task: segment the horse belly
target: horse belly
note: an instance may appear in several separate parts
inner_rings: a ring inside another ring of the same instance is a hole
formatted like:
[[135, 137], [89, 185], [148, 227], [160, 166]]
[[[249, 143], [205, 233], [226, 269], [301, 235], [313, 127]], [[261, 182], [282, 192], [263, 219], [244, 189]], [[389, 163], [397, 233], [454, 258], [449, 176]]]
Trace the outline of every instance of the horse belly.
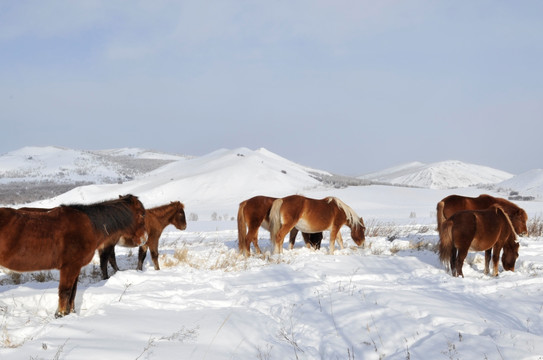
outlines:
[[477, 238], [474, 238], [470, 245], [469, 251], [484, 251], [491, 247], [492, 246], [488, 247], [488, 244], [484, 242]]
[[320, 232], [325, 230], [329, 230], [329, 228], [323, 228], [323, 229], [313, 226], [309, 223], [303, 219], [300, 219], [296, 225], [295, 224], [295, 228], [302, 232], [307, 233], [313, 233]]

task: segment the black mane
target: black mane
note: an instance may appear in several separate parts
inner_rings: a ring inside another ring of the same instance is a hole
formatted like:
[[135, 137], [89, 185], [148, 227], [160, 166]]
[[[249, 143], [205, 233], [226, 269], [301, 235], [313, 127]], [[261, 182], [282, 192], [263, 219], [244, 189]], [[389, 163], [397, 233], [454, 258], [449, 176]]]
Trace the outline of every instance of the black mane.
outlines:
[[127, 195], [118, 199], [87, 205], [80, 204], [62, 205], [63, 206], [73, 208], [86, 214], [92, 223], [96, 231], [98, 231], [107, 236], [116, 232], [124, 230], [132, 227], [134, 223], [134, 215], [131, 209], [131, 205], [136, 197], [132, 195]]

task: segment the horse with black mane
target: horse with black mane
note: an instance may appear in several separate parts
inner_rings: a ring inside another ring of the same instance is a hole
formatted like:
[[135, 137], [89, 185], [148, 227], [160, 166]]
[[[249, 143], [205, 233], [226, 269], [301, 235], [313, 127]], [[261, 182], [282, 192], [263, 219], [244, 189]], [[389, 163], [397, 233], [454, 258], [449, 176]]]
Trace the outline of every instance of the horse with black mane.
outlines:
[[136, 196], [127, 195], [118, 199], [87, 205], [63, 205], [50, 209], [35, 210], [27, 209], [0, 208], [0, 265], [14, 271], [21, 272], [57, 269], [61, 272], [58, 291], [59, 299], [55, 316], [60, 317], [75, 311], [74, 303], [80, 269], [91, 261], [96, 249], [110, 237], [128, 233], [143, 244], [147, 238], [144, 224], [145, 209]]
[[346, 224], [351, 230], [351, 236], [354, 242], [360, 247], [365, 241], [365, 226], [362, 218], [357, 215], [355, 211], [338, 198], [333, 197], [329, 197], [322, 199], [313, 199], [298, 195], [291, 195], [274, 201], [269, 214], [271, 238], [274, 243], [274, 253], [282, 253], [284, 236], [294, 228], [306, 233], [315, 233], [325, 231], [330, 231], [330, 253], [334, 252], [336, 237], [338, 240], [341, 248], [343, 249], [343, 243], [340, 232], [340, 228]]
[[[239, 251], [246, 257], [250, 255], [250, 244], [252, 243], [257, 254], [262, 254], [258, 244], [258, 229], [261, 227], [269, 231], [269, 215], [272, 204], [277, 198], [265, 196], [255, 196], [240, 203], [237, 216], [238, 234], [238, 243]], [[304, 241], [307, 247], [312, 247], [319, 250], [323, 236], [321, 231], [313, 234], [302, 233]], [[294, 228], [290, 233], [290, 248], [293, 249], [298, 230]]]
[[[158, 259], [158, 247], [160, 237], [165, 227], [171, 224], [180, 230], [185, 230], [187, 225], [184, 208], [184, 204], [178, 201], [174, 201], [169, 204], [155, 207], [146, 210], [145, 227], [148, 234], [148, 238], [147, 242], [139, 247], [137, 270], [142, 270], [147, 251], [150, 250], [151, 256], [155, 270], [160, 270]], [[135, 247], [140, 244], [131, 237], [124, 236], [118, 239], [118, 243], [111, 243], [103, 249], [99, 249], [102, 274], [104, 278], [108, 278], [107, 269], [107, 259], [116, 272], [119, 270], [116, 260], [114, 248], [117, 245], [128, 247]]]
[[519, 244], [516, 240], [516, 234], [512, 223], [506, 212], [499, 205], [495, 204], [484, 210], [466, 210], [458, 212], [449, 217], [442, 225], [442, 233], [438, 246], [439, 258], [445, 264], [450, 263], [450, 268], [453, 276], [463, 276], [462, 267], [468, 251], [485, 251], [485, 274], [489, 274], [489, 263], [492, 255], [493, 267], [493, 275], [498, 277], [498, 266], [500, 253], [503, 248], [502, 263], [504, 270], [514, 271], [515, 263], [518, 256]]

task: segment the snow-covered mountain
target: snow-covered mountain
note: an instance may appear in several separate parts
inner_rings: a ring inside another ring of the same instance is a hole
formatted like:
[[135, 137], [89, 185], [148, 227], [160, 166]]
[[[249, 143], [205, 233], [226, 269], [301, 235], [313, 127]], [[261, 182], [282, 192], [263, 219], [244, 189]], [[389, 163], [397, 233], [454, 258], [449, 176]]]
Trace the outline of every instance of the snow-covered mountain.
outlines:
[[517, 177], [505, 172], [487, 167], [454, 161], [426, 164], [415, 162], [402, 165], [358, 178], [340, 176], [294, 163], [263, 148], [255, 150], [244, 148], [230, 150], [222, 149], [200, 157], [182, 156], [129, 148], [92, 151], [84, 151], [55, 147], [26, 147], [0, 156], [0, 204], [19, 204], [39, 201], [36, 206], [52, 206], [62, 203], [78, 201], [85, 202], [96, 201], [115, 197], [120, 194], [132, 193], [138, 195], [148, 207], [168, 201], [179, 200], [195, 205], [204, 203], [223, 204], [237, 204], [241, 199], [260, 194], [279, 196], [292, 193], [301, 193], [309, 189], [339, 187], [354, 185], [385, 184], [435, 189], [451, 189], [482, 185], [486, 189], [514, 191], [540, 199], [543, 190], [541, 170], [535, 170]]
[[259, 194], [265, 194], [271, 196], [282, 196], [317, 187], [322, 184], [321, 177], [333, 176], [326, 172], [301, 166], [264, 149], [252, 150], [245, 148], [230, 150], [222, 149], [201, 157], [176, 161], [140, 176], [135, 180], [121, 184], [93, 185], [78, 187], [53, 199], [48, 199], [40, 202], [39, 206], [51, 206], [72, 201], [90, 202], [98, 198], [103, 199], [113, 198], [120, 194], [131, 193], [139, 196], [146, 206], [154, 206], [169, 201], [179, 200], [194, 207], [201, 208], [201, 204], [211, 204], [216, 207], [221, 204], [237, 204], [243, 199]]
[[507, 191], [513, 191], [517, 192], [522, 196], [531, 196], [539, 199], [539, 198], [543, 197], [543, 169], [534, 169], [529, 171], [513, 177], [498, 184], [496, 184], [496, 188]]
[[28, 181], [66, 183], [84, 182], [97, 183], [109, 183], [130, 180], [136, 176], [145, 173], [170, 162], [185, 159], [181, 156], [161, 153], [139, 149], [120, 149], [93, 151], [76, 150], [59, 147], [47, 146], [49, 147], [25, 147], [15, 151], [9, 152], [0, 156], [0, 184], [19, 181]]
[[514, 176], [510, 173], [484, 166], [465, 163], [460, 161], [444, 161], [435, 163], [427, 164], [416, 162], [405, 164], [374, 173], [362, 176], [360, 178], [373, 181], [396, 185], [417, 187], [435, 189], [448, 189], [481, 185], [497, 184]]

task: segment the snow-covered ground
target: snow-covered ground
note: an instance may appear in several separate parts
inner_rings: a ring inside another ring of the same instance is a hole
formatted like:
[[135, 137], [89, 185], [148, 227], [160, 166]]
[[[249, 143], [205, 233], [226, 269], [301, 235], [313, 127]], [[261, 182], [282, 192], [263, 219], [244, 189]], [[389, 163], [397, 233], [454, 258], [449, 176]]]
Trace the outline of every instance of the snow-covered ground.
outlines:
[[[379, 185], [338, 188], [325, 188], [301, 167], [264, 150], [220, 150], [205, 157], [174, 162], [124, 184], [94, 185], [77, 188], [59, 197], [32, 204], [38, 206], [53, 206], [60, 203], [97, 201], [114, 197], [121, 193], [135, 193], [149, 207], [175, 200], [184, 201], [187, 213], [199, 217], [198, 221], [189, 221], [185, 232], [167, 226], [160, 241], [160, 271], [155, 271], [148, 256], [142, 272], [136, 271], [137, 249], [116, 248], [121, 270], [106, 281], [100, 279], [97, 257], [83, 269], [76, 300], [76, 313], [60, 319], [53, 318], [57, 303], [58, 271], [17, 275], [0, 270], [0, 358], [9, 359], [425, 359], [543, 359], [543, 244], [540, 238], [520, 238], [520, 253], [515, 272], [501, 272], [498, 278], [483, 275], [483, 253], [470, 253], [464, 267], [465, 278], [453, 278], [439, 262], [435, 249], [438, 239], [435, 229], [435, 204], [451, 193], [475, 196], [485, 191], [477, 188], [439, 189], [396, 187]], [[306, 249], [299, 238], [294, 250], [285, 250], [282, 256], [272, 255], [268, 232], [260, 231], [259, 240], [264, 256], [245, 259], [237, 254], [236, 212], [238, 203], [258, 193], [275, 197], [296, 193], [316, 198], [333, 195], [342, 199], [363, 217], [368, 228], [365, 247], [356, 248], [346, 227], [341, 231], [347, 248], [328, 255], [328, 233], [320, 251]], [[539, 201], [517, 202], [532, 218], [543, 215], [543, 203]]]

